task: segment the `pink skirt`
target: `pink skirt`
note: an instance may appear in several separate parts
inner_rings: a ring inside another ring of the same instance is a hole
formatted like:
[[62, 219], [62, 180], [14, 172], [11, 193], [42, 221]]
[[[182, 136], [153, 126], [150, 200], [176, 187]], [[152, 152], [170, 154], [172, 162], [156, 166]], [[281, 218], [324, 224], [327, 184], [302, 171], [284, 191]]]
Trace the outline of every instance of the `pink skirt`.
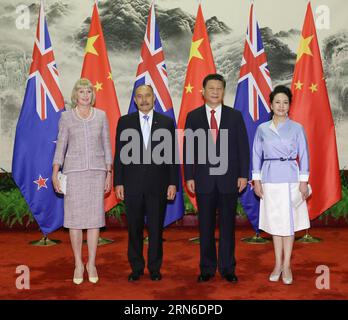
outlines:
[[67, 191], [64, 197], [64, 227], [74, 229], [84, 229], [99, 228], [105, 226], [104, 195], [104, 191], [106, 172], [99, 170], [87, 170], [89, 171], [75, 172], [71, 172], [67, 173]]

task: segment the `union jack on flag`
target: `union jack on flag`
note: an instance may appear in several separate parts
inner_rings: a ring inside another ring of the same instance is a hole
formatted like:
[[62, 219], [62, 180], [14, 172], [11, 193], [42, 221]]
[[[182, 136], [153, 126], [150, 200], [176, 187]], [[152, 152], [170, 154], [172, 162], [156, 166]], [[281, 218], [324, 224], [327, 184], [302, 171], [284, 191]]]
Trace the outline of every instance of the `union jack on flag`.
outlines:
[[[151, 85], [156, 96], [154, 110], [171, 118], [172, 118], [175, 123], [175, 117], [172, 100], [169, 92], [168, 79], [163, 51], [158, 26], [156, 22], [155, 11], [154, 5], [151, 5], [143, 45], [142, 45], [140, 61], [138, 66], [137, 73], [129, 108], [128, 113], [135, 112], [137, 111], [137, 107], [134, 101], [135, 88], [142, 84], [147, 84]], [[176, 195], [174, 202], [167, 205], [166, 216], [165, 215], [164, 227], [179, 219], [184, 215], [184, 210], [181, 177], [179, 179], [179, 189]]]
[[63, 225], [63, 198], [55, 193], [51, 182], [52, 170], [52, 164], [58, 132], [58, 124], [61, 113], [64, 109], [64, 101], [58, 83], [58, 74], [44, 13], [44, 9], [41, 3], [36, 36], [33, 52], [33, 60], [31, 65], [24, 98], [16, 129], [12, 166], [12, 176], [20, 190], [41, 230], [45, 235], [57, 229]]
[[41, 120], [45, 120], [47, 117], [47, 99], [50, 99], [52, 106], [56, 112], [64, 108], [64, 100], [59, 87], [58, 72], [48, 31], [43, 7], [41, 4], [37, 28], [37, 32], [33, 52], [33, 59], [29, 73], [29, 79], [35, 77], [36, 93], [36, 110]]
[[[174, 116], [172, 99], [171, 98], [168, 85], [168, 79], [163, 50], [158, 27], [156, 22], [154, 5], [152, 5], [150, 9], [145, 36], [141, 51], [141, 55], [136, 77], [136, 82], [134, 88], [142, 84], [150, 84], [154, 90], [156, 97], [155, 111], [163, 113], [167, 113]], [[129, 112], [137, 111], [137, 109], [132, 97]]]
[[[267, 63], [266, 57], [258, 24], [255, 16], [254, 5], [252, 2], [250, 9], [250, 14], [240, 72], [235, 100], [234, 108], [241, 111], [247, 130], [250, 149], [250, 154], [252, 154], [253, 141], [258, 125], [270, 119], [270, 109], [268, 101], [272, 87], [270, 74]], [[258, 232], [259, 204], [259, 198], [254, 194], [251, 183], [249, 183], [246, 190], [242, 195], [240, 199], [242, 205], [247, 214], [249, 220], [256, 232]], [[250, 163], [249, 178], [251, 182], [251, 165]]]

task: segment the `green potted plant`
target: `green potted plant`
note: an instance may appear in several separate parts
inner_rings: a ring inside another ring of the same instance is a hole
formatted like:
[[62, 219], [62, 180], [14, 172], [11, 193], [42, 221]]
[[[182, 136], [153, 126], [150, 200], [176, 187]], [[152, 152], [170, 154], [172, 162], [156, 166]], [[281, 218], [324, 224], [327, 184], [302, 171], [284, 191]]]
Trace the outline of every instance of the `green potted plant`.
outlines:
[[319, 221], [323, 221], [324, 225], [328, 225], [333, 223], [344, 225], [348, 224], [348, 180], [345, 175], [343, 169], [341, 173], [342, 199], [340, 201], [324, 212], [318, 219]]
[[0, 220], [2, 224], [8, 227], [12, 228], [16, 224], [28, 228], [30, 224], [34, 223], [34, 219], [32, 213], [31, 213], [27, 204], [20, 192], [16, 187], [12, 189], [3, 191], [0, 192]]
[[116, 225], [121, 224], [119, 225], [124, 226], [125, 224], [124, 220], [125, 206], [124, 201], [121, 201], [115, 206], [113, 208], [106, 212], [106, 217], [107, 221], [106, 224], [109, 225]]

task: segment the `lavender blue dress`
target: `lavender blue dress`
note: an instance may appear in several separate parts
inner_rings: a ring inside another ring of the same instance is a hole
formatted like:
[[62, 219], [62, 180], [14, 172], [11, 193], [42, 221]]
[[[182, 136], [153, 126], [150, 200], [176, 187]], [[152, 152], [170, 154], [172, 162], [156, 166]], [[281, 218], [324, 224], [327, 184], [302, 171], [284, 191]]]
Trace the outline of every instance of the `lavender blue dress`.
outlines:
[[260, 209], [259, 228], [273, 235], [286, 236], [294, 235], [294, 232], [309, 228], [310, 224], [306, 201], [303, 201], [299, 204], [297, 200], [301, 197], [299, 190], [299, 181], [308, 181], [309, 175], [309, 162], [308, 147], [303, 126], [287, 118], [285, 122], [279, 123], [276, 129], [273, 120], [261, 124], [257, 129], [255, 136], [253, 145], [252, 166], [253, 166], [252, 175], [253, 180], [261, 180], [263, 189], [264, 197], [260, 202]]

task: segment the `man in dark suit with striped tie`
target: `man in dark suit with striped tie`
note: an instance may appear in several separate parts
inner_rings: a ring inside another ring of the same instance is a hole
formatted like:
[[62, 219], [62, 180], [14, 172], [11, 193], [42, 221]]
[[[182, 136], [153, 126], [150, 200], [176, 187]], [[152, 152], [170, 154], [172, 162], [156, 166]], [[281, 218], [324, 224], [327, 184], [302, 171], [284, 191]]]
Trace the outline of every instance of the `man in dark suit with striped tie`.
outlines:
[[[222, 277], [230, 282], [238, 282], [235, 272], [235, 216], [238, 194], [246, 187], [248, 179], [250, 158], [248, 138], [244, 122], [240, 112], [223, 104], [223, 100], [226, 83], [224, 78], [218, 74], [210, 74], [204, 79], [202, 93], [206, 101], [204, 105], [188, 113], [185, 128], [184, 153], [184, 174], [188, 191], [196, 195], [198, 208], [200, 245], [200, 274], [198, 278], [199, 282], [209, 281], [215, 274], [217, 268]], [[199, 139], [188, 139], [187, 132], [198, 132], [197, 130], [205, 132], [205, 143], [199, 142]], [[215, 237], [216, 211], [219, 215], [219, 226], [220, 230], [218, 255], [216, 251]], [[216, 163], [211, 156], [212, 147], [221, 163]], [[206, 161], [202, 164], [202, 154]]]

